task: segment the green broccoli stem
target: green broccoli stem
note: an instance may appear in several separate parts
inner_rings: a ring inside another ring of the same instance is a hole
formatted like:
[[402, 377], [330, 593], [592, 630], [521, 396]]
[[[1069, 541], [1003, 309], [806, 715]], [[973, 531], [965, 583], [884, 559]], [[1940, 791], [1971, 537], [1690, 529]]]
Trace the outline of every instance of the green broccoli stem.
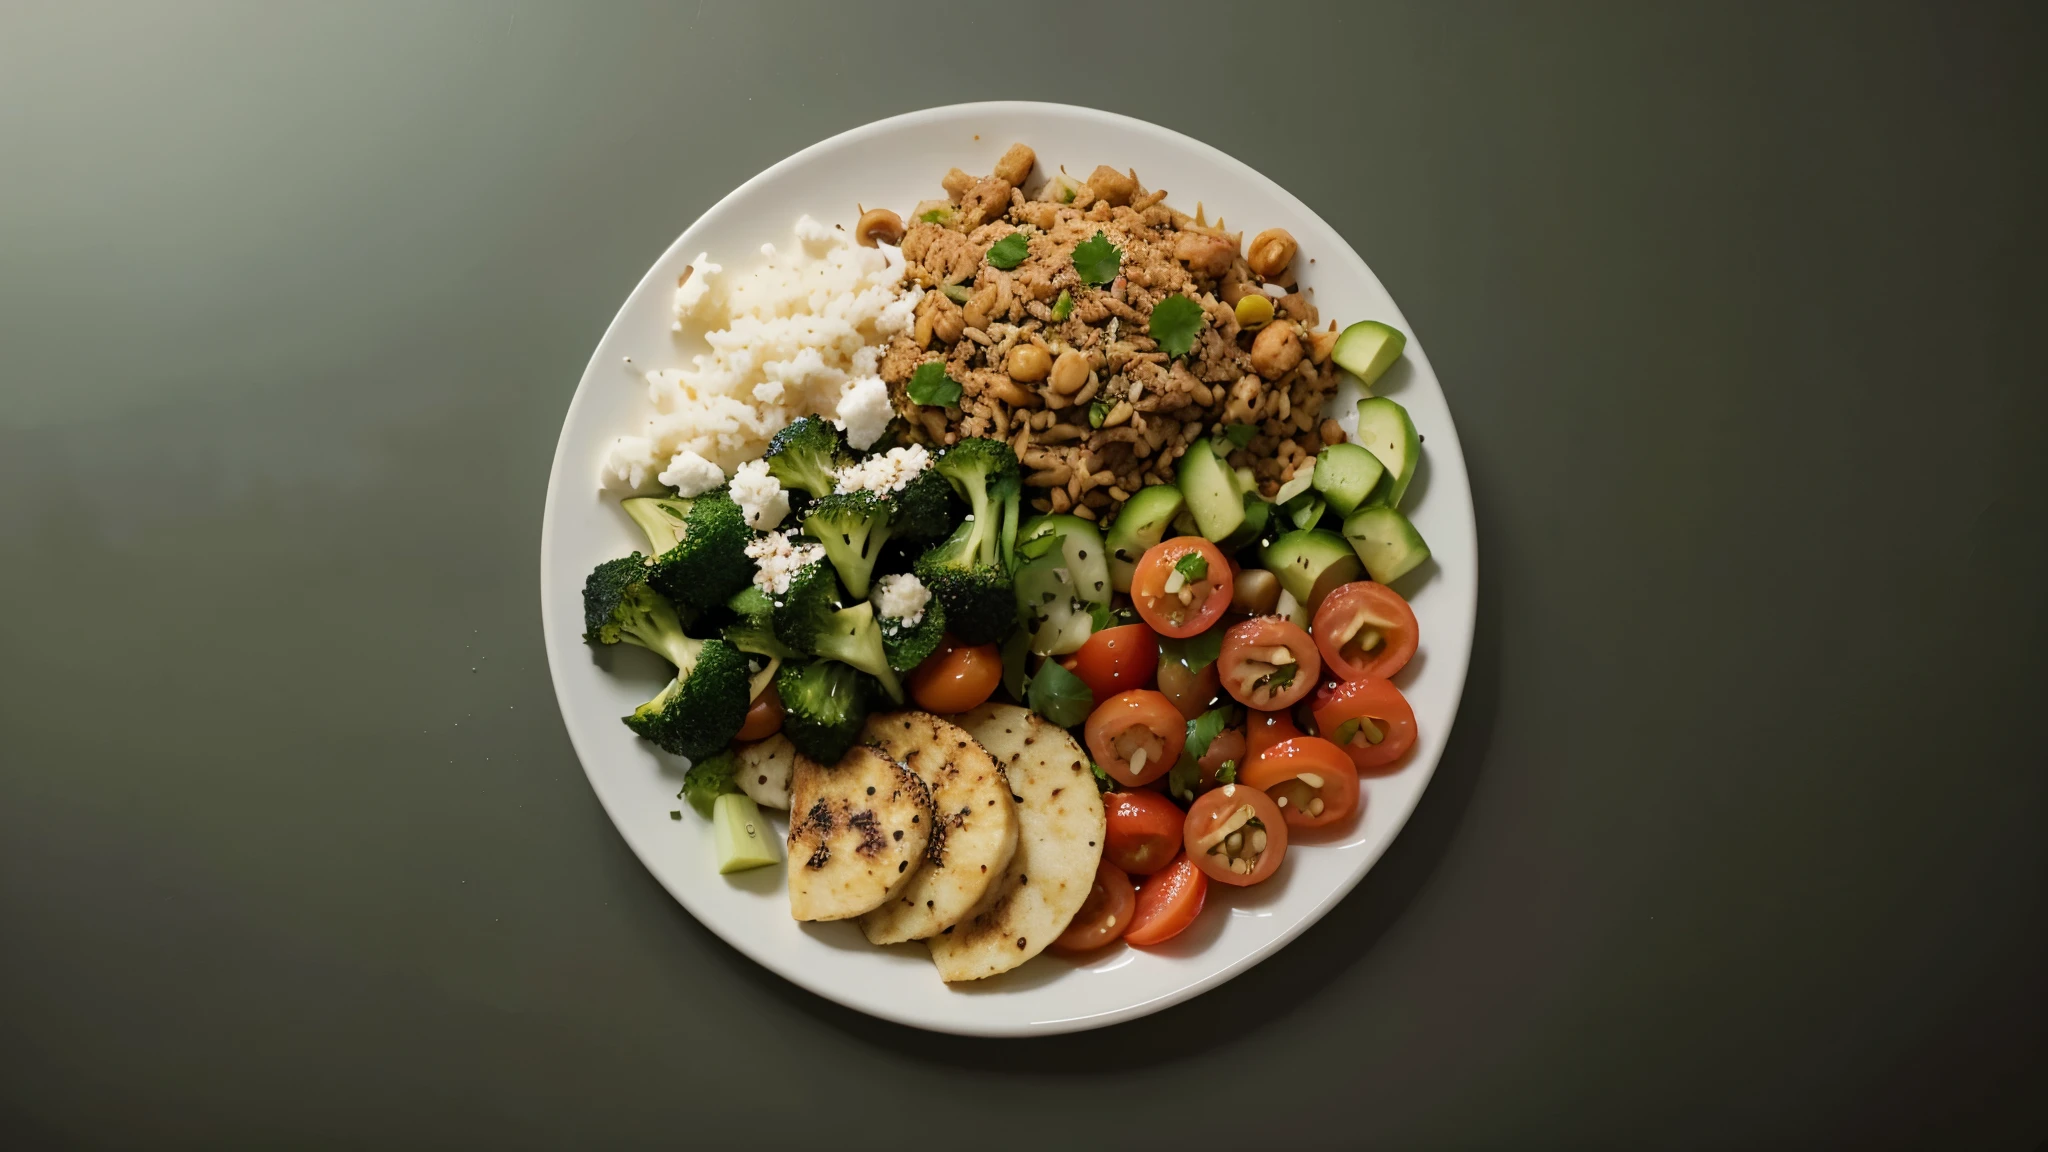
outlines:
[[679, 674], [685, 677], [694, 665], [704, 642], [686, 636], [681, 618], [667, 599], [657, 595], [644, 598], [637, 606], [640, 610], [622, 629], [623, 638], [660, 655], [679, 669]]

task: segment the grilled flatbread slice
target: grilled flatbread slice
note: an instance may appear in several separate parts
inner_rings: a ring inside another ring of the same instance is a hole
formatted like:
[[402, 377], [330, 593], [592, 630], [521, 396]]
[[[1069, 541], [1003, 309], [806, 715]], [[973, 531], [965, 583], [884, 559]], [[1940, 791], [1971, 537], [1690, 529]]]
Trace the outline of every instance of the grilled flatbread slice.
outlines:
[[874, 909], [906, 885], [925, 850], [934, 821], [929, 790], [921, 778], [871, 748], [855, 744], [837, 764], [826, 766], [801, 755], [795, 756], [792, 774], [792, 810], [787, 871], [791, 912], [795, 919], [819, 921], [852, 918]]
[[972, 910], [1008, 865], [1016, 848], [1018, 823], [1011, 791], [1001, 769], [979, 742], [955, 724], [925, 712], [900, 712], [871, 717], [860, 739], [920, 775], [930, 787], [937, 818], [930, 837], [923, 866], [915, 870], [909, 887], [861, 919], [861, 927], [869, 942], [887, 944], [933, 936], [958, 922]]
[[765, 739], [737, 746], [734, 751], [736, 766], [735, 778], [740, 789], [760, 807], [787, 810], [791, 807], [791, 784], [795, 755], [794, 747], [786, 737], [778, 733]]
[[1104, 808], [1084, 752], [1068, 733], [1021, 706], [986, 704], [957, 718], [959, 724], [976, 737], [1005, 769], [1018, 809], [1019, 837], [1010, 865], [967, 919], [927, 941], [934, 961], [945, 982], [979, 979], [1013, 969], [1039, 953], [1062, 934], [1091, 891], [1102, 850], [1105, 825]]

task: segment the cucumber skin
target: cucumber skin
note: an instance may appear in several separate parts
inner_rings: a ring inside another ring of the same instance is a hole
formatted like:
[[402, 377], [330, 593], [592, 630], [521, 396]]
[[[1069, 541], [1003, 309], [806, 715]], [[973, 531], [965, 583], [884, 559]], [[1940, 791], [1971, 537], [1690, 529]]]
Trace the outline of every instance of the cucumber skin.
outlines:
[[1368, 387], [1375, 383], [1393, 363], [1397, 362], [1405, 350], [1406, 336], [1397, 329], [1378, 321], [1358, 321], [1344, 328], [1332, 350], [1332, 357], [1339, 367], [1357, 377]]
[[1344, 522], [1344, 536], [1373, 580], [1383, 584], [1391, 584], [1415, 569], [1430, 557], [1430, 551], [1426, 542], [1407, 517], [1389, 505], [1373, 504], [1360, 509]]
[[[1170, 484], [1153, 484], [1141, 489], [1126, 502], [1105, 537], [1112, 585], [1118, 592], [1129, 592], [1136, 563], [1150, 547], [1160, 542], [1173, 520], [1185, 511], [1185, 498], [1177, 486]], [[1119, 557], [1119, 550], [1130, 553], [1128, 561]]]
[[[1177, 484], [1204, 537], [1212, 541], [1228, 538], [1243, 522], [1242, 494], [1237, 478], [1206, 437], [1189, 445], [1176, 470]], [[1203, 473], [1212, 467], [1215, 474], [1205, 478]]]
[[[1326, 447], [1318, 454], [1315, 465], [1313, 487], [1341, 517], [1347, 516], [1364, 504], [1378, 487], [1387, 470], [1377, 456], [1359, 444], [1344, 442]], [[1355, 475], [1369, 470], [1373, 473], [1371, 481], [1362, 485], [1350, 483]]]
[[[1363, 569], [1353, 546], [1343, 535], [1318, 529], [1298, 529], [1281, 535], [1259, 552], [1260, 564], [1277, 576], [1284, 588], [1302, 604], [1310, 604], [1315, 586], [1330, 565], [1347, 563]], [[1308, 555], [1308, 564], [1298, 562], [1303, 555]]]
[[[1419, 466], [1420, 454], [1420, 437], [1405, 407], [1385, 397], [1369, 397], [1358, 402], [1358, 432], [1354, 441], [1364, 447], [1382, 463], [1386, 473], [1361, 506], [1382, 504], [1397, 508]], [[1368, 429], [1380, 429], [1383, 420], [1375, 417], [1374, 412], [1388, 413], [1401, 440], [1405, 456], [1406, 469], [1398, 473], [1381, 451], [1373, 447], [1379, 437]]]

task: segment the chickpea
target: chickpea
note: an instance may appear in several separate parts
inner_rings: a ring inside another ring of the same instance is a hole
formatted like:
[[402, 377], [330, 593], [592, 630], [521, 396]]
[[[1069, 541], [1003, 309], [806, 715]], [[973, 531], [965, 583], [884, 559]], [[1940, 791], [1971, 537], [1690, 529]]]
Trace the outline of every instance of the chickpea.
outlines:
[[1023, 184], [1035, 164], [1035, 151], [1023, 143], [1014, 143], [995, 164], [992, 174], [1014, 186]]
[[1276, 380], [1294, 369], [1303, 358], [1303, 349], [1294, 323], [1272, 323], [1259, 332], [1250, 353], [1251, 365], [1259, 375], [1269, 380]]
[[1134, 179], [1105, 165], [1100, 165], [1089, 176], [1087, 184], [1097, 199], [1114, 207], [1128, 205], [1136, 192], [1136, 183]]
[[1321, 422], [1319, 429], [1320, 440], [1326, 445], [1333, 445], [1344, 441], [1345, 435], [1339, 423], [1333, 419], [1326, 419]]
[[932, 334], [945, 344], [956, 343], [961, 337], [967, 325], [961, 308], [942, 296], [943, 303], [935, 309], [932, 318]]
[[1088, 358], [1085, 354], [1071, 348], [1061, 353], [1050, 369], [1050, 382], [1054, 391], [1061, 395], [1070, 395], [1080, 389], [1086, 382], [1090, 369]]
[[891, 210], [879, 208], [865, 211], [858, 220], [855, 231], [857, 241], [860, 246], [875, 248], [879, 243], [900, 244], [905, 234], [905, 227], [900, 217]]
[[1053, 369], [1052, 359], [1046, 351], [1031, 343], [1018, 343], [1010, 349], [1006, 362], [1007, 374], [1014, 380], [1021, 382], [1035, 382], [1045, 379]]
[[1176, 242], [1174, 257], [1188, 266], [1191, 272], [1213, 278], [1222, 276], [1230, 269], [1237, 255], [1236, 249], [1226, 241], [1214, 236], [1198, 232], [1181, 232]]
[[942, 179], [941, 184], [951, 202], [956, 203], [978, 182], [976, 178], [954, 166]]
[[1247, 261], [1252, 270], [1262, 277], [1270, 279], [1283, 273], [1295, 257], [1298, 246], [1294, 237], [1283, 229], [1274, 228], [1263, 231], [1254, 238], [1247, 252]]
[[964, 320], [967, 327], [985, 329], [991, 317], [996, 311], [1000, 296], [1000, 289], [993, 280], [979, 288], [970, 298], [964, 309]]

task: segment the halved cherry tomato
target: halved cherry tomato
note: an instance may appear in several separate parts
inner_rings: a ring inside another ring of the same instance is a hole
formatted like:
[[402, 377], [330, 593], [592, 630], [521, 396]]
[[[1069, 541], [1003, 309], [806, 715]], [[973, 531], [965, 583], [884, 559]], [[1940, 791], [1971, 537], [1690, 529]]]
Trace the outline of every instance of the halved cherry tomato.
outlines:
[[1273, 799], [1258, 788], [1233, 783], [1200, 795], [1188, 811], [1184, 824], [1185, 853], [1209, 878], [1238, 887], [1256, 884], [1272, 876], [1284, 858], [1288, 838], [1284, 817]]
[[1061, 662], [1088, 685], [1096, 700], [1103, 700], [1123, 691], [1145, 687], [1153, 675], [1158, 663], [1157, 635], [1142, 623], [1097, 630], [1070, 658]]
[[1002, 668], [999, 650], [995, 644], [960, 646], [948, 637], [937, 651], [908, 674], [910, 694], [920, 707], [934, 713], [949, 714], [971, 710], [987, 700], [1001, 682]]
[[1071, 954], [1093, 951], [1119, 938], [1132, 926], [1136, 901], [1135, 891], [1129, 877], [1115, 865], [1102, 859], [1088, 895], [1064, 932], [1051, 946], [1055, 950]]
[[780, 730], [786, 712], [772, 679], [751, 703], [741, 728], [734, 738], [740, 741], [753, 741], [767, 738]]
[[1195, 719], [1210, 707], [1220, 690], [1215, 661], [1211, 661], [1199, 670], [1189, 670], [1185, 664], [1169, 655], [1162, 654], [1158, 662], [1157, 675], [1157, 689], [1167, 696], [1187, 719]]
[[1198, 536], [1183, 536], [1164, 541], [1146, 550], [1135, 568], [1131, 589], [1133, 605], [1146, 623], [1163, 636], [1185, 638], [1198, 635], [1220, 619], [1231, 603], [1235, 584], [1229, 562], [1217, 546]]
[[[1281, 742], [1306, 735], [1295, 723], [1290, 713], [1285, 711], [1263, 712], [1254, 710], [1247, 715], [1246, 756], [1254, 760], [1271, 747]], [[1240, 762], [1241, 769], [1246, 763]]]
[[1345, 680], [1391, 677], [1406, 665], [1418, 647], [1419, 627], [1411, 608], [1399, 594], [1385, 585], [1367, 580], [1341, 585], [1326, 598], [1314, 616], [1312, 632], [1327, 667]]
[[1136, 875], [1149, 875], [1167, 866], [1181, 848], [1183, 812], [1162, 793], [1141, 790], [1112, 792], [1103, 797], [1106, 823], [1103, 857], [1125, 872]]
[[1399, 760], [1415, 744], [1416, 728], [1413, 711], [1397, 688], [1385, 679], [1360, 679], [1346, 682], [1330, 694], [1329, 698], [1315, 709], [1314, 717], [1320, 735], [1346, 752], [1361, 774], [1370, 774]]
[[1217, 774], [1225, 763], [1231, 763], [1241, 770], [1246, 764], [1247, 760], [1245, 731], [1229, 727], [1216, 736], [1203, 756], [1198, 759], [1200, 770], [1200, 785], [1204, 790], [1217, 784]]
[[1256, 763], [1239, 772], [1239, 782], [1272, 795], [1286, 823], [1294, 828], [1311, 828], [1331, 824], [1352, 814], [1359, 802], [1358, 771], [1347, 754], [1330, 741], [1315, 737], [1301, 737], [1272, 746]]
[[1166, 697], [1155, 691], [1139, 689], [1121, 693], [1101, 703], [1087, 719], [1084, 734], [1092, 756], [1113, 780], [1128, 787], [1143, 785], [1167, 773], [1178, 758], [1185, 743], [1186, 721]]
[[1138, 946], [1148, 946], [1160, 944], [1184, 931], [1198, 916], [1206, 900], [1207, 876], [1183, 853], [1175, 857], [1168, 867], [1146, 878], [1138, 889], [1131, 925], [1124, 937], [1127, 943]]
[[1218, 661], [1220, 683], [1232, 696], [1253, 709], [1269, 711], [1284, 710], [1314, 690], [1321, 672], [1321, 656], [1309, 634], [1282, 616], [1252, 617], [1232, 627], [1225, 635]]

